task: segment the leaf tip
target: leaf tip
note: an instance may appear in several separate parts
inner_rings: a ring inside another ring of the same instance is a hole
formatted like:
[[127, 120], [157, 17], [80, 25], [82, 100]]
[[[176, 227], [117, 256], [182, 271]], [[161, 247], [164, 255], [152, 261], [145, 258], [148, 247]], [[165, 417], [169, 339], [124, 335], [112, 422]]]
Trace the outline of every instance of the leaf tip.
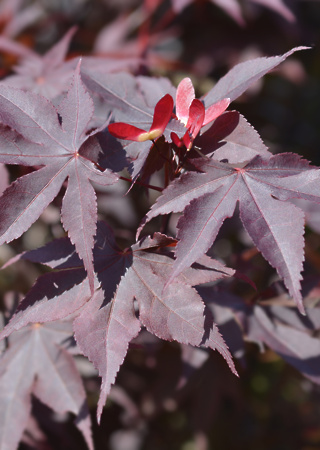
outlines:
[[301, 315], [305, 316], [307, 315], [303, 304], [302, 302], [299, 302], [297, 306], [298, 306], [298, 309]]

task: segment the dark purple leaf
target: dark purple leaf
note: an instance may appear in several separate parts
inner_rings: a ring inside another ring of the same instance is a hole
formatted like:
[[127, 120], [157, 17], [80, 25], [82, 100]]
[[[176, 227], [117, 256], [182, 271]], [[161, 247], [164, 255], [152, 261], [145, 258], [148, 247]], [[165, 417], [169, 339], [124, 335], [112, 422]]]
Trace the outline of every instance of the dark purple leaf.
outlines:
[[[200, 148], [202, 153], [208, 156], [212, 156], [214, 160], [226, 162], [233, 164], [243, 163], [250, 160], [256, 155], [260, 155], [267, 158], [272, 156], [256, 131], [246, 120], [242, 115], [235, 111], [231, 111], [223, 114], [217, 118], [210, 128], [206, 131], [195, 141], [195, 145]], [[192, 155], [197, 156], [195, 150]]]
[[[86, 141], [95, 138], [85, 135], [94, 109], [92, 100], [82, 84], [80, 76], [80, 65], [79, 63], [67, 96], [57, 110], [49, 101], [37, 95], [6, 87], [0, 87], [0, 120], [21, 134], [26, 140], [16, 137], [13, 132], [5, 132], [3, 146], [0, 152], [0, 161], [10, 164], [34, 164], [37, 155], [38, 162], [46, 166], [15, 181], [4, 193], [0, 199], [0, 210], [7, 212], [0, 217], [0, 243], [9, 242], [24, 233], [58, 194], [64, 181], [68, 177], [68, 184], [62, 205], [62, 222], [83, 261], [89, 276], [89, 281], [92, 292], [94, 279], [92, 257], [93, 240], [96, 230], [97, 212], [96, 195], [91, 182], [103, 185], [111, 185], [117, 180], [117, 176], [107, 169], [103, 172], [97, 169], [95, 163], [81, 156], [82, 146]], [[30, 152], [31, 142], [35, 143]], [[60, 116], [63, 124], [58, 121]]]
[[[211, 0], [211, 2], [215, 4], [222, 9], [239, 24], [241, 25], [245, 24], [243, 20], [240, 6], [237, 0]], [[176, 12], [180, 12], [187, 6], [195, 0], [172, 0], [173, 8]]]
[[28, 420], [31, 407], [31, 394], [35, 395], [41, 401], [59, 413], [70, 411], [76, 415], [76, 424], [82, 433], [87, 443], [89, 449], [93, 449], [93, 444], [91, 434], [90, 418], [86, 404], [86, 397], [81, 378], [77, 370], [72, 357], [63, 347], [63, 343], [70, 334], [70, 324], [57, 323], [49, 325], [43, 325], [35, 324], [12, 335], [9, 341], [9, 348], [1, 358], [0, 383], [0, 398], [2, 407], [0, 417], [0, 439], [1, 447], [10, 450], [16, 449]]
[[76, 66], [76, 60], [65, 62], [66, 55], [72, 38], [76, 31], [76, 27], [72, 27], [61, 40], [42, 56], [30, 51], [27, 47], [23, 53], [23, 46], [12, 42], [10, 46], [10, 40], [4, 38], [0, 39], [0, 48], [22, 57], [21, 61], [14, 69], [16, 73], [5, 78], [1, 84], [35, 92], [41, 94], [47, 98], [52, 99], [66, 91], [71, 80]]
[[265, 6], [265, 7], [273, 10], [290, 22], [295, 22], [296, 18], [292, 12], [283, 0], [249, 0], [250, 2], [255, 3], [259, 5]]
[[85, 275], [85, 271], [81, 268], [72, 270], [48, 273], [40, 277], [36, 282], [19, 305], [14, 315], [7, 326], [0, 334], [0, 339], [10, 335], [13, 331], [18, 330], [31, 323], [44, 323], [62, 319], [79, 311], [92, 296], [89, 285], [88, 280]]
[[249, 88], [248, 87], [282, 62], [288, 57], [296, 51], [308, 49], [309, 47], [300, 46], [295, 48], [280, 56], [258, 58], [241, 63], [232, 68], [224, 77], [222, 77], [203, 99], [206, 108], [220, 100], [226, 97], [233, 101]]
[[115, 382], [116, 375], [126, 355], [129, 343], [139, 332], [141, 326], [139, 321], [136, 317], [133, 305], [133, 297], [130, 284], [121, 283], [118, 288], [112, 300], [107, 305], [102, 307], [104, 300], [104, 293], [101, 289], [95, 294], [74, 323], [74, 330], [76, 339], [81, 350], [89, 359], [99, 371], [99, 374], [102, 378], [102, 383], [97, 412], [98, 421], [100, 421], [101, 414], [112, 384]]
[[[157, 233], [153, 238], [145, 238], [125, 251], [120, 250], [115, 244], [112, 231], [105, 223], [99, 223], [94, 252], [95, 271], [102, 287], [91, 297], [87, 278], [84, 279], [84, 271], [78, 266], [79, 260], [74, 257], [74, 248], [69, 246], [70, 258], [62, 251], [64, 240], [58, 240], [56, 245], [50, 243], [42, 249], [24, 253], [21, 258], [44, 263], [52, 267], [64, 267], [60, 271], [41, 276], [21, 304], [11, 320], [2, 332], [1, 337], [7, 336], [29, 323], [46, 322], [77, 313], [77, 317], [74, 323], [75, 336], [81, 350], [94, 364], [102, 378], [101, 394], [98, 407], [98, 418], [100, 418], [104, 403], [126, 354], [129, 343], [138, 333], [142, 324], [152, 333], [164, 339], [216, 349], [223, 355], [232, 371], [237, 373], [227, 347], [211, 317], [207, 315], [201, 297], [192, 286], [232, 276], [234, 272], [218, 262], [206, 256], [199, 259], [196, 264], [182, 272], [168, 290], [164, 290], [165, 284], [171, 273], [174, 260], [169, 249], [176, 245], [176, 240]], [[134, 299], [138, 302], [136, 311]]]
[[[256, 342], [263, 342], [271, 348], [288, 362], [313, 381], [318, 384], [320, 383], [320, 372], [319, 368], [320, 359], [319, 355], [320, 349], [320, 341], [318, 337], [313, 337], [312, 334], [272, 320], [268, 316], [265, 310], [259, 306], [255, 306], [252, 316], [248, 317], [248, 331], [247, 338]], [[312, 310], [309, 310], [310, 314], [312, 314]]]
[[236, 204], [240, 202], [240, 216], [244, 226], [261, 253], [278, 272], [302, 312], [303, 310], [300, 285], [303, 257], [303, 245], [304, 217], [303, 212], [291, 204], [280, 201], [292, 198], [304, 198], [319, 203], [319, 171], [310, 166], [296, 155], [282, 154], [266, 159], [257, 156], [250, 162], [242, 167], [219, 163], [209, 159], [193, 160], [194, 165], [204, 173], [187, 173], [167, 188], [146, 216], [147, 221], [158, 215], [185, 210], [178, 223], [178, 236], [180, 240], [176, 249], [176, 261], [173, 266], [174, 270], [170, 277], [169, 282], [184, 269], [195, 261], [211, 247], [224, 220], [233, 215]]

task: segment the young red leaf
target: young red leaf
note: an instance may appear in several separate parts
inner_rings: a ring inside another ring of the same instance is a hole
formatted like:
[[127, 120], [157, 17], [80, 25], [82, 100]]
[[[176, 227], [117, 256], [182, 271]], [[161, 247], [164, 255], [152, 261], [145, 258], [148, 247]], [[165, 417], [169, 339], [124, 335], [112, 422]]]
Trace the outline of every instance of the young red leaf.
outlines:
[[162, 135], [171, 118], [174, 104], [173, 99], [170, 94], [167, 94], [159, 100], [155, 107], [153, 121], [149, 132], [153, 132], [155, 133], [158, 129], [159, 136]]
[[[119, 121], [120, 123], [133, 126], [128, 128], [130, 135], [130, 139], [134, 138], [136, 141], [127, 143], [124, 147], [128, 158], [131, 162], [129, 169], [133, 178], [137, 177], [143, 168], [153, 144], [148, 139], [154, 139], [163, 134], [167, 141], [171, 143], [171, 133], [175, 132], [180, 139], [185, 133], [185, 126], [174, 117], [170, 118], [172, 109], [170, 96], [175, 95], [175, 89], [168, 80], [163, 78], [139, 77], [135, 77], [126, 73], [106, 76], [93, 71], [86, 71], [83, 77], [85, 82], [89, 89], [98, 94], [105, 102], [105, 114], [111, 114], [115, 123], [109, 125], [109, 130], [121, 138], [125, 135], [126, 129], [122, 135], [122, 129], [123, 125], [118, 126]], [[153, 127], [155, 107], [159, 101], [160, 102], [159, 115], [155, 124], [155, 134], [148, 135], [148, 131]], [[162, 106], [161, 100], [165, 98], [163, 105], [167, 104], [168, 110]], [[137, 140], [138, 136], [148, 140], [140, 141]], [[165, 122], [168, 122], [164, 130], [163, 127]], [[161, 134], [159, 130], [158, 126], [160, 126]]]
[[177, 88], [176, 95], [176, 114], [180, 121], [185, 125], [187, 124], [189, 117], [189, 109], [193, 100], [195, 99], [195, 91], [192, 82], [190, 78], [184, 78], [179, 84]]
[[[117, 122], [108, 125], [108, 129], [110, 133], [111, 134], [115, 137], [119, 139], [129, 140], [136, 141], [140, 141], [140, 137], [146, 134], [146, 131], [132, 125], [121, 122]], [[149, 140], [147, 139], [141, 139], [141, 143], [145, 140]]]
[[185, 78], [178, 84], [176, 95], [176, 117], [184, 124], [187, 129], [187, 131], [183, 137], [179, 140], [178, 136], [174, 132], [170, 134], [173, 142], [179, 147], [185, 146], [189, 151], [191, 148], [194, 140], [200, 132], [201, 128], [214, 120], [224, 112], [230, 103], [230, 99], [224, 99], [209, 107], [207, 111], [205, 111], [205, 107], [201, 101], [195, 98], [195, 93], [192, 82], [189, 78]]
[[193, 139], [197, 136], [200, 131], [200, 130], [204, 124], [205, 114], [206, 114], [205, 109], [201, 101], [197, 99], [194, 99], [191, 104], [189, 110], [189, 117], [186, 126], [190, 133]]
[[153, 121], [150, 128], [148, 132], [136, 127], [122, 122], [110, 124], [108, 127], [109, 132], [114, 136], [121, 139], [130, 140], [141, 142], [149, 140], [154, 140], [160, 137], [163, 133], [171, 117], [173, 108], [173, 100], [171, 96], [167, 94], [159, 100], [155, 107]]
[[216, 119], [227, 109], [230, 103], [230, 98], [225, 98], [212, 105], [205, 111], [205, 115], [202, 126], [204, 126]]

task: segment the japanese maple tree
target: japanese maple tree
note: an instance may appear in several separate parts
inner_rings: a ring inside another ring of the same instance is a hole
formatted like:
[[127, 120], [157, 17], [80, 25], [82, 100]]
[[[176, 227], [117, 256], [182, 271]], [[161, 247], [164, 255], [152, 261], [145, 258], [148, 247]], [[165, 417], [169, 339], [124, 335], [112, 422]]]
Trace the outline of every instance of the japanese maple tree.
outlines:
[[[71, 412], [89, 450], [94, 448], [89, 411], [84, 386], [73, 356], [80, 355], [91, 362], [101, 381], [96, 415], [99, 424], [107, 400], [130, 347], [141, 346], [143, 333], [165, 341], [175, 341], [181, 348], [182, 359], [193, 369], [201, 365], [209, 351], [216, 351], [236, 379], [240, 365], [237, 360], [246, 340], [269, 346], [314, 383], [319, 383], [319, 341], [313, 334], [319, 327], [319, 308], [311, 302], [319, 279], [310, 288], [302, 276], [304, 257], [305, 200], [320, 205], [320, 169], [296, 153], [282, 152], [273, 154], [264, 143], [259, 134], [232, 103], [264, 76], [295, 53], [309, 47], [297, 47], [279, 56], [259, 57], [237, 64], [202, 96], [196, 98], [197, 90], [188, 76], [175, 85], [169, 78], [114, 71], [109, 61], [77, 57], [65, 60], [76, 29], [72, 28], [43, 57], [4, 36], [0, 40], [0, 47], [22, 58], [14, 72], [0, 82], [0, 166], [1, 182], [0, 211], [0, 244], [10, 243], [23, 236], [50, 206], [60, 213], [60, 236], [35, 249], [20, 251], [3, 265], [3, 269], [25, 261], [36, 266], [41, 273], [13, 308], [6, 303], [1, 315], [0, 406], [0, 447], [9, 450], [17, 448], [30, 419], [34, 397], [57, 413]], [[212, 249], [225, 221], [237, 214], [254, 247], [270, 265], [279, 285], [285, 283], [280, 296], [272, 284], [270, 295], [261, 293], [249, 273], [215, 258]], [[115, 208], [113, 200], [117, 188], [129, 202], [134, 192], [142, 192], [144, 204], [137, 221], [121, 234], [115, 221], [109, 220], [103, 207]], [[240, 23], [243, 19], [238, 2], [212, 1]], [[231, 290], [231, 286], [243, 286], [256, 296], [264, 295], [263, 302], [249, 301]], [[294, 16], [282, 1], [273, 1], [268, 6], [292, 21]], [[174, 11], [182, 11], [190, 2], [173, 1]], [[250, 2], [265, 5], [263, 1]]]

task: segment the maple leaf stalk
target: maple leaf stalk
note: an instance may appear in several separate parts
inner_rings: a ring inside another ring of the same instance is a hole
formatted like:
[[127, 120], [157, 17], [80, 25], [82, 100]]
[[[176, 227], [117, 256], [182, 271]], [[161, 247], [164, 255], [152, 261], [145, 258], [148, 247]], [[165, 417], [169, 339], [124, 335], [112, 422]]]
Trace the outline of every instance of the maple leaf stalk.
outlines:
[[[163, 192], [163, 188], [145, 183], [138, 180], [136, 180], [135, 183], [144, 187], [155, 190], [159, 192]], [[102, 172], [105, 170], [99, 165], [99, 163], [93, 160], [84, 157], [84, 159], [86, 159], [91, 162]], [[131, 183], [133, 182], [132, 178], [125, 177], [123, 176], [119, 176], [118, 178], [124, 181]]]
[[[163, 190], [163, 188], [156, 186], [145, 183], [138, 180], [134, 180], [135, 184], [137, 184], [147, 188], [150, 189], [157, 190], [155, 191], [162, 192]], [[124, 176], [119, 176], [119, 179], [130, 182], [131, 183], [133, 182], [132, 178], [122, 177]]]

